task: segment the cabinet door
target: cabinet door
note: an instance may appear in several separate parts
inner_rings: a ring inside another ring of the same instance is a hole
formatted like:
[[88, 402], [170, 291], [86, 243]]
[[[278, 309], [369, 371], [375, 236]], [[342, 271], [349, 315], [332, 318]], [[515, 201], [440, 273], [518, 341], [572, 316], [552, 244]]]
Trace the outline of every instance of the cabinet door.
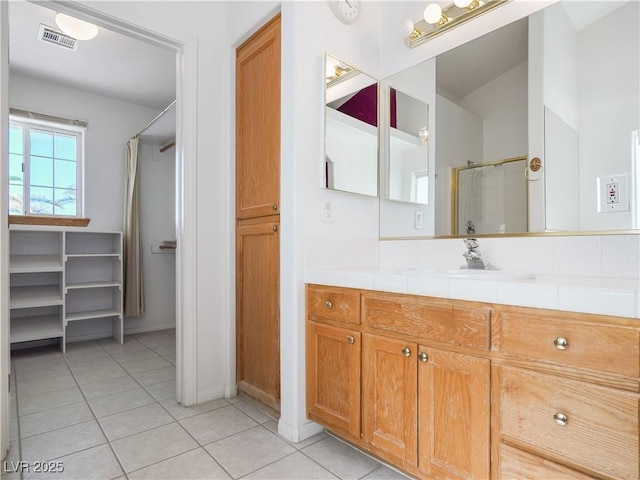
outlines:
[[280, 66], [281, 60], [280, 17], [279, 15], [237, 49], [236, 54], [236, 218], [246, 218], [269, 215], [279, 214], [280, 176]]
[[307, 411], [310, 418], [335, 431], [360, 438], [360, 372], [361, 338], [359, 332], [343, 328], [311, 322], [307, 322]]
[[236, 354], [238, 389], [254, 397], [273, 408], [279, 409], [280, 390], [279, 305], [279, 230], [278, 215], [260, 222], [238, 225], [236, 240], [236, 254], [237, 258], [236, 271], [236, 311]]
[[486, 359], [481, 359], [462, 354], [431, 349], [421, 346], [418, 356], [418, 387], [419, 469], [430, 476], [437, 477], [474, 479], [489, 478], [490, 438], [490, 362]]
[[365, 334], [363, 338], [363, 392], [364, 440], [375, 449], [385, 453], [400, 462], [415, 466], [417, 453], [416, 434], [417, 373], [416, 344], [388, 338]]

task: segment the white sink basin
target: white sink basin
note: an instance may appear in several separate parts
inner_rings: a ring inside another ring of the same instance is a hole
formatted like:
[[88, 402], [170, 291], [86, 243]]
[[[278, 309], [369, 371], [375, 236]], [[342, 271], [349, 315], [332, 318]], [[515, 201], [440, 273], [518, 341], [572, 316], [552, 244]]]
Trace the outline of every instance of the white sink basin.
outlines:
[[418, 276], [426, 276], [473, 279], [484, 280], [504, 281], [523, 280], [530, 280], [535, 278], [535, 274], [512, 274], [498, 270], [466, 269], [462, 268], [458, 269], [442, 270], [427, 268], [411, 268], [400, 270], [397, 272], [400, 274]]

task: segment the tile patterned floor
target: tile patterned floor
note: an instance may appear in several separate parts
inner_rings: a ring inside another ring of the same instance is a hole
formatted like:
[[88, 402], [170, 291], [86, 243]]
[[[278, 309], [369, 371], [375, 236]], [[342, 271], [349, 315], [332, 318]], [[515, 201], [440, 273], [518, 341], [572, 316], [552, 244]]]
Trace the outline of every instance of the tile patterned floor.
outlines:
[[[12, 360], [11, 456], [4, 465], [2, 480], [31, 479], [239, 479], [402, 479], [407, 478], [324, 432], [301, 443], [290, 443], [278, 436], [276, 420], [253, 402], [239, 397], [215, 400], [192, 407], [183, 407], [175, 400], [175, 334], [173, 330], [127, 336], [123, 346], [112, 340], [87, 341], [69, 344], [65, 356], [55, 346], [13, 352]], [[34, 462], [46, 462], [63, 464], [64, 472], [35, 472]], [[20, 461], [29, 462], [29, 471], [11, 472]]]

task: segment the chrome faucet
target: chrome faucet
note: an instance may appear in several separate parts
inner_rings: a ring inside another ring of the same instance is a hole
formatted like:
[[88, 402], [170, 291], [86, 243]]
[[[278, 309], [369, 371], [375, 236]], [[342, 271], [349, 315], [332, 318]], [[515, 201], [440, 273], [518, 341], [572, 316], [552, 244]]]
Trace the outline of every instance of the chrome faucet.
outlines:
[[472, 238], [468, 238], [464, 240], [467, 250], [463, 255], [467, 262], [467, 268], [472, 269], [483, 269], [487, 268], [485, 264], [484, 258], [478, 250], [479, 246], [477, 239]]

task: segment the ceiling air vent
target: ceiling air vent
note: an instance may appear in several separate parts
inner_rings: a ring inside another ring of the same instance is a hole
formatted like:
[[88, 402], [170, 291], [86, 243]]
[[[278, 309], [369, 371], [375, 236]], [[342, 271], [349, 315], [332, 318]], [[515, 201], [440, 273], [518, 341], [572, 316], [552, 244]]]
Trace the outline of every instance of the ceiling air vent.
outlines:
[[78, 47], [78, 40], [50, 27], [40, 24], [38, 39], [44, 42], [56, 45], [72, 51], [77, 51]]

